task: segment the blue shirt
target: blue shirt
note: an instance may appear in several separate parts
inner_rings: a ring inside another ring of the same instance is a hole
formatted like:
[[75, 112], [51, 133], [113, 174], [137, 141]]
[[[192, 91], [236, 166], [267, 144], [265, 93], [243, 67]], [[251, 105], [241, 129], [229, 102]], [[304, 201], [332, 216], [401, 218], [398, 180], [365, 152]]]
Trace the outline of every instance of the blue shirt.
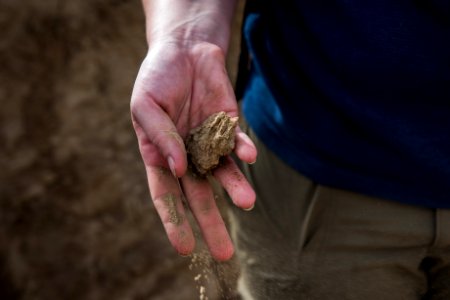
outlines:
[[260, 0], [260, 10], [247, 16], [244, 32], [252, 60], [251, 76], [245, 91], [243, 108], [246, 119], [259, 138], [286, 163], [318, 183], [412, 204], [434, 207], [450, 208], [450, 1], [441, 0], [421, 1], [392, 0], [362, 1], [345, 0], [291, 1]]

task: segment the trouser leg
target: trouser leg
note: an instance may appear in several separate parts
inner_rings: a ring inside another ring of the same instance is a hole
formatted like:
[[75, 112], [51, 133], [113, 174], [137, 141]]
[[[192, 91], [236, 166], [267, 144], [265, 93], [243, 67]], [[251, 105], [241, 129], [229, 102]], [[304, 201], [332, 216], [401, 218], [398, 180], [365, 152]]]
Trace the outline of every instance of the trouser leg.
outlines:
[[423, 300], [445, 300], [450, 299], [450, 209], [437, 209], [435, 215], [435, 239], [426, 256], [422, 263], [422, 270], [426, 273], [428, 280], [428, 290], [426, 294], [423, 298]]
[[259, 155], [256, 164], [243, 166], [243, 170], [257, 192], [257, 202], [253, 211], [248, 212], [232, 209], [232, 230], [242, 268], [242, 275], [239, 286], [244, 299], [384, 299], [420, 299], [427, 289], [426, 277], [420, 267], [421, 262], [433, 240], [434, 232], [434, 217], [433, 210], [386, 201], [316, 184], [293, 170], [281, 161], [258, 141]]

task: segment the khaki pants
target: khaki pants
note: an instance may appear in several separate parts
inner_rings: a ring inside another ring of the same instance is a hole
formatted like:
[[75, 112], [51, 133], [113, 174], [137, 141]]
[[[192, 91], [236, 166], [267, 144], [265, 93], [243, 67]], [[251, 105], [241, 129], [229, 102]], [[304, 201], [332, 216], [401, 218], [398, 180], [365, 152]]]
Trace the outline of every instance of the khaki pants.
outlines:
[[259, 152], [258, 161], [253, 165], [241, 166], [257, 193], [257, 204], [250, 213], [233, 208], [231, 214], [232, 231], [242, 268], [239, 289], [243, 299], [346, 299], [369, 300], [450, 299], [450, 210], [430, 209], [402, 204], [317, 184], [306, 178], [285, 164], [259, 142], [253, 133], [247, 131], [256, 142]]

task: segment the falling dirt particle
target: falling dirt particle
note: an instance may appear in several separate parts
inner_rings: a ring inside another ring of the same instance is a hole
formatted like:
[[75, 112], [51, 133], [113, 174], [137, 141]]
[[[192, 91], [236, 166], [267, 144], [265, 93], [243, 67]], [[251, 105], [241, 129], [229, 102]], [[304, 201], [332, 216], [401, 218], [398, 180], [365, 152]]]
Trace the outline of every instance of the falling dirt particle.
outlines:
[[192, 256], [191, 263], [194, 264], [196, 263], [197, 259], [197, 255], [195, 252]]
[[206, 300], [207, 298], [205, 294], [206, 290], [206, 288], [204, 286], [200, 286], [200, 288], [199, 293], [200, 291], [199, 299], [202, 300]]
[[169, 211], [169, 220], [172, 224], [179, 225], [183, 222], [183, 218], [179, 213], [177, 209], [177, 198], [174, 194], [170, 193], [166, 194], [168, 195], [163, 196], [162, 200], [163, 200], [165, 204]]
[[236, 299], [235, 288], [235, 283], [237, 280], [237, 274], [233, 270], [233, 266], [226, 263], [220, 263], [214, 260], [206, 249], [193, 253], [191, 256], [191, 261], [189, 268], [194, 274], [193, 278], [198, 292], [198, 299], [202, 300], [213, 299]]
[[219, 165], [221, 157], [230, 154], [235, 145], [235, 129], [237, 125], [238, 119], [237, 117], [233, 118], [229, 117], [225, 112], [220, 112], [210, 116], [198, 127], [191, 130], [186, 142], [186, 148], [189, 155], [189, 162], [194, 173], [204, 176]]

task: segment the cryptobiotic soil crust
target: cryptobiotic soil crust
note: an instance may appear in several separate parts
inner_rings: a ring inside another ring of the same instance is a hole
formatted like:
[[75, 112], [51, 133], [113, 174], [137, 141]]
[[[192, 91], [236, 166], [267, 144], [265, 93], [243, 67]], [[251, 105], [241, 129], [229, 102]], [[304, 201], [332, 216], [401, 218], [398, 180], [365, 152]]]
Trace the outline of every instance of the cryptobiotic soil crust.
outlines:
[[144, 171], [129, 116], [129, 102], [132, 86], [140, 64], [146, 53], [144, 22], [140, 1], [130, 0], [89, 0], [83, 1], [43, 0], [2, 0], [0, 4], [0, 82], [0, 299], [48, 300], [141, 299], [171, 300], [176, 299], [231, 299], [234, 285], [226, 282], [236, 271], [232, 264], [215, 264], [207, 254], [200, 255], [202, 247], [199, 239], [197, 254], [189, 258], [180, 258], [171, 247], [150, 199]]

